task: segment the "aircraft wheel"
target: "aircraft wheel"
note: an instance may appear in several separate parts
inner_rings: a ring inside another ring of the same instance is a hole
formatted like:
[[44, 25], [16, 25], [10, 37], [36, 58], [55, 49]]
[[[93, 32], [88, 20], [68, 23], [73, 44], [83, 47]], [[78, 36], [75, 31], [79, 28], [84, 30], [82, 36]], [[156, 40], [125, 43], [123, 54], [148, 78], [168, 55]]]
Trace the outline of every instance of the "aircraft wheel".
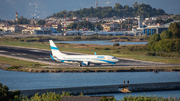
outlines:
[[90, 64], [89, 62], [87, 66], [90, 66]]
[[79, 67], [82, 67], [81, 63], [80, 65], [79, 63]]

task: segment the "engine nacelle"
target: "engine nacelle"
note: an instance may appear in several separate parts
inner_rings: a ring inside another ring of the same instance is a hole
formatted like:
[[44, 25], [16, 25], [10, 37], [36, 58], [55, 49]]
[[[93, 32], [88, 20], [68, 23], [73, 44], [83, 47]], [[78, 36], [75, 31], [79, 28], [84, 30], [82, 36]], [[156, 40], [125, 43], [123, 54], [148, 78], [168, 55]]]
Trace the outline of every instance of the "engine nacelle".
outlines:
[[89, 67], [90, 63], [88, 62], [81, 62], [81, 65], [88, 65]]

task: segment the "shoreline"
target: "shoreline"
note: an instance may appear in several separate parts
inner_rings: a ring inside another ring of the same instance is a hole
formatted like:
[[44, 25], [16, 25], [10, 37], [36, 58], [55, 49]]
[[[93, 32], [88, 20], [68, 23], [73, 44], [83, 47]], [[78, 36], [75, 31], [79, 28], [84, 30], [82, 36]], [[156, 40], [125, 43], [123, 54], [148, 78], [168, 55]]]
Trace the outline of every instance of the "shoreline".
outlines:
[[172, 68], [172, 67], [164, 69], [162, 68], [156, 68], [158, 69], [153, 68], [149, 68], [145, 67], [148, 69], [141, 68], [143, 69], [132, 68], [122, 69], [123, 68], [117, 69], [119, 68], [113, 69], [114, 68], [100, 69], [80, 68], [63, 68], [57, 69], [59, 68], [55, 69], [49, 68], [50, 69], [38, 68], [20, 68], [22, 67], [15, 69], [9, 69], [6, 67], [0, 67], [0, 69], [1, 69], [9, 71], [17, 71], [24, 72], [39, 73], [91, 73], [96, 72], [94, 73], [111, 72], [152, 72], [156, 73], [161, 72], [180, 72], [180, 68]]

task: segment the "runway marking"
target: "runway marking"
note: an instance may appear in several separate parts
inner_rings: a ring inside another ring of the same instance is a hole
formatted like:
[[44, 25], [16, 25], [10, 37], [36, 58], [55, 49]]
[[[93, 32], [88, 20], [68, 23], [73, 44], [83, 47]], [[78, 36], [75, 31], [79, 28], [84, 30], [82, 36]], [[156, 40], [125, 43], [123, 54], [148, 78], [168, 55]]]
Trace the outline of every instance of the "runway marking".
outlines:
[[21, 54], [18, 53], [16, 54], [10, 54], [13, 55], [28, 55], [24, 53], [19, 53]]
[[6, 51], [0, 50], [0, 52], [8, 52]]
[[51, 59], [49, 58], [43, 58], [46, 59]]
[[43, 52], [40, 50], [31, 50], [29, 51], [38, 52]]
[[28, 54], [22, 53], [22, 55], [26, 55]]
[[44, 60], [50, 60], [52, 58], [39, 58], [37, 59]]

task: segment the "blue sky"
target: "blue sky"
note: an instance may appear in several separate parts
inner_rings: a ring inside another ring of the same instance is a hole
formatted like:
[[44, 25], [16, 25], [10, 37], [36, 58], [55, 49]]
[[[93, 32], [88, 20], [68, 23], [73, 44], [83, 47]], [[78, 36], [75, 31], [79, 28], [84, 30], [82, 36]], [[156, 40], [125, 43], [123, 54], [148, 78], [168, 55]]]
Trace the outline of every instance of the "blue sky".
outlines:
[[4, 19], [2, 20], [9, 19], [15, 19], [15, 12], [18, 12], [19, 17], [21, 16], [32, 19], [33, 17], [36, 18], [45, 18], [48, 16], [58, 12], [64, 10], [64, 9], [68, 11], [71, 10], [78, 10], [81, 8], [83, 8], [95, 7], [95, 3], [96, 1], [98, 2], [98, 6], [110, 6], [114, 7], [115, 3], [119, 3], [122, 5], [126, 5], [133, 6], [131, 5], [135, 2], [149, 4], [154, 8], [166, 10], [164, 11], [169, 14], [171, 13], [174, 14], [180, 14], [180, 0], [1, 0], [0, 7], [0, 19]]

